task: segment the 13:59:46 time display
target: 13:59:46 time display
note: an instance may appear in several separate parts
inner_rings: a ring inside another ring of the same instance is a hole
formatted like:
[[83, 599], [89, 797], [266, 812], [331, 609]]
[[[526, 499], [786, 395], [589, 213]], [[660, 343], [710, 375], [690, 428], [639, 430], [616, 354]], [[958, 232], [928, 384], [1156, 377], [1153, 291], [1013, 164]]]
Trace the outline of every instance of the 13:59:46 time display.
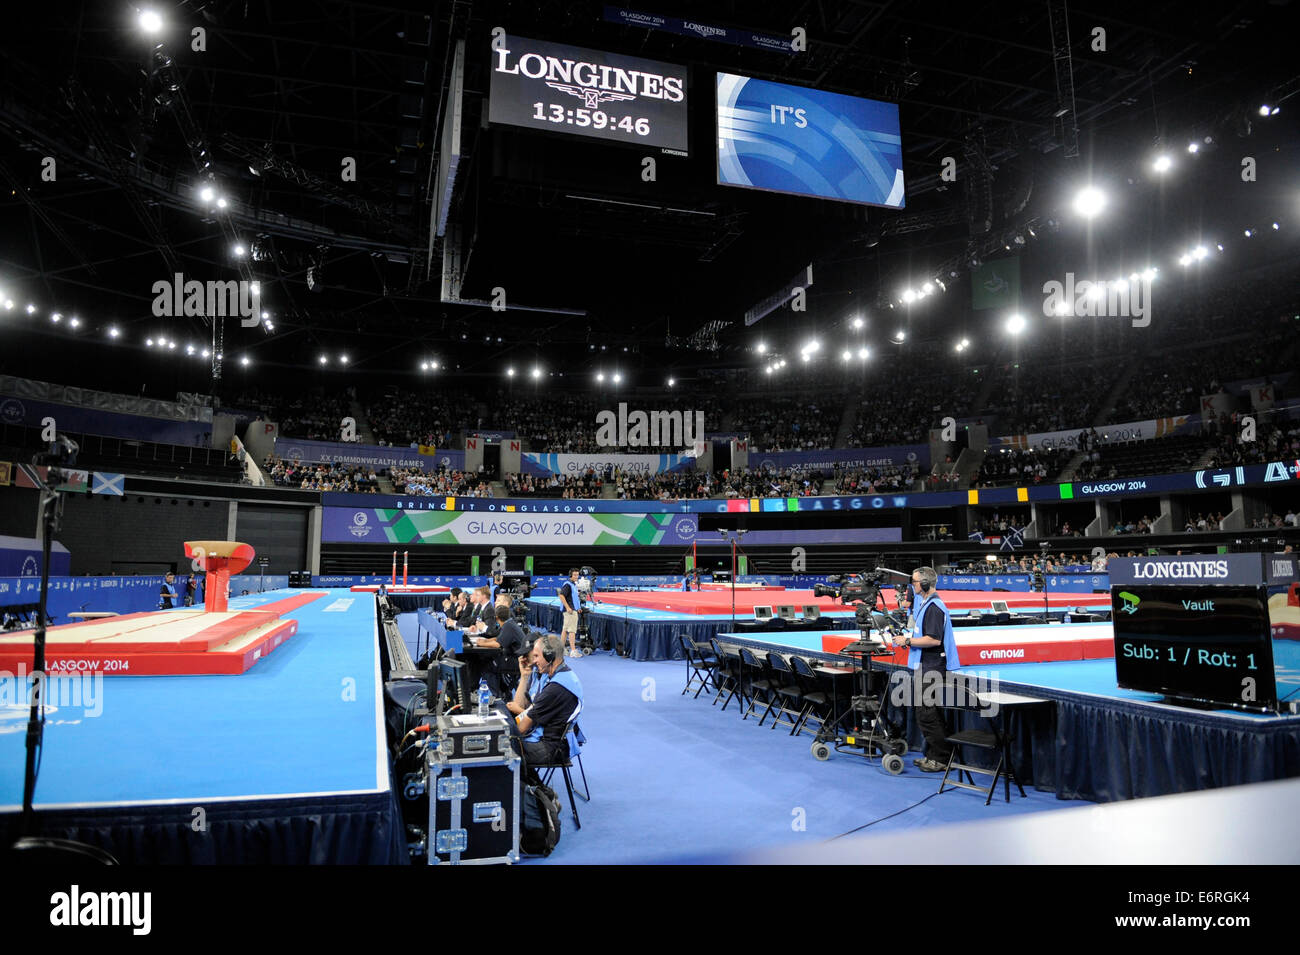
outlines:
[[533, 118], [537, 120], [548, 120], [553, 123], [569, 123], [581, 127], [591, 127], [598, 130], [605, 129], [619, 129], [642, 136], [650, 135], [649, 119], [626, 116], [619, 118], [607, 115], [604, 111], [581, 108], [566, 110], [562, 105], [554, 104], [549, 105], [549, 117], [546, 113], [546, 104], [539, 101], [534, 104], [535, 111]]

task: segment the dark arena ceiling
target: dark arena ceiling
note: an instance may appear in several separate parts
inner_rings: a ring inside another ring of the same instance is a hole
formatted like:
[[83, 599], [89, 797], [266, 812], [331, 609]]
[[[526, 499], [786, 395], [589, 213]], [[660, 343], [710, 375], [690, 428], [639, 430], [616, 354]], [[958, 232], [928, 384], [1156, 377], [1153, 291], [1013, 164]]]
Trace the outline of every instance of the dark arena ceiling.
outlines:
[[[73, 3], [54, 0], [16, 10], [0, 41], [0, 289], [15, 306], [0, 312], [0, 373], [132, 392], [219, 391], [336, 381], [358, 384], [418, 383], [420, 359], [437, 357], [444, 379], [486, 380], [517, 364], [575, 376], [616, 360], [640, 384], [659, 384], [665, 367], [696, 379], [708, 370], [755, 366], [754, 341], [841, 334], [855, 317], [882, 339], [904, 322], [913, 342], [966, 334], [981, 348], [993, 317], [970, 312], [970, 265], [1012, 246], [1023, 255], [1022, 273], [1137, 267], [1210, 235], [1240, 235], [1249, 222], [1280, 222], [1278, 242], [1253, 256], [1292, 256], [1299, 226], [1293, 2], [1194, 4], [763, 2], [627, 7], [779, 35], [806, 30], [806, 50], [774, 51], [610, 22], [601, 2], [357, 2], [238, 0]], [[725, 187], [716, 183], [713, 72], [725, 71], [899, 104], [907, 207], [901, 211]], [[687, 66], [690, 156], [487, 124], [492, 28], [516, 35]], [[204, 318], [156, 318], [152, 286], [178, 272], [198, 280], [255, 279], [268, 320], [259, 327], [221, 326], [221, 379], [213, 380], [214, 327]], [[443, 271], [450, 243], [429, 230], [455, 46], [466, 42], [461, 153], [449, 209], [463, 278], [459, 301], [445, 301]], [[815, 275], [803, 313], [783, 307], [747, 329], [743, 313], [813, 263]], [[1070, 196], [1086, 182], [1105, 183], [1112, 199], [1107, 220], [1086, 227], [1069, 217]], [[923, 309], [901, 309], [899, 290], [944, 275], [949, 288]], [[1178, 160], [1167, 177], [1150, 169], [1161, 149]], [[141, 30], [142, 7], [159, 16], [158, 33]], [[1243, 156], [1257, 160], [1256, 180], [1241, 182]], [[956, 181], [941, 178], [945, 156], [956, 160]], [[647, 154], [657, 163], [654, 182], [642, 178]], [[507, 311], [484, 305], [502, 288]], [[1236, 270], [1252, 261], [1230, 249]]]

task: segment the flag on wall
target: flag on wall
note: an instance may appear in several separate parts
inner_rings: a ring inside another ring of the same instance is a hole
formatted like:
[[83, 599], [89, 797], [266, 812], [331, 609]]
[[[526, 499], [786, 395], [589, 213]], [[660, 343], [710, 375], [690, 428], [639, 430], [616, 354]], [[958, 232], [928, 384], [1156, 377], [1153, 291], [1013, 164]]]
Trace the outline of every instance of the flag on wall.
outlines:
[[982, 263], [972, 274], [972, 309], [978, 310], [1018, 307], [1020, 296], [1020, 279], [1019, 260], [1015, 256]]
[[94, 472], [93, 476], [92, 489], [92, 494], [105, 494], [117, 496], [124, 496], [124, 475], [119, 473]]

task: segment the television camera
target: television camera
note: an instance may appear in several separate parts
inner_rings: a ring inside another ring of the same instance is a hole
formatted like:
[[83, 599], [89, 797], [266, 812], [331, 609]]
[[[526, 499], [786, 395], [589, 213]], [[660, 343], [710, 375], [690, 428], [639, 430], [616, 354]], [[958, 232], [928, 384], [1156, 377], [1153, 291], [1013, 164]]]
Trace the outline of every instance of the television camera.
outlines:
[[[884, 769], [894, 776], [903, 771], [902, 756], [908, 747], [899, 729], [885, 717], [885, 694], [873, 686], [872, 658], [876, 656], [892, 656], [896, 640], [906, 635], [906, 605], [909, 595], [910, 575], [879, 566], [874, 570], [829, 577], [827, 584], [814, 585], [814, 596], [830, 596], [854, 607], [855, 621], [860, 637], [839, 651], [856, 660], [858, 667], [858, 691], [851, 698], [847, 710], [821, 728], [810, 749], [817, 760], [828, 760], [832, 751], [853, 753], [869, 760], [878, 755]], [[881, 591], [892, 584], [895, 591], [896, 611], [890, 611], [881, 596]], [[874, 675], [877, 685], [882, 674], [877, 671]]]

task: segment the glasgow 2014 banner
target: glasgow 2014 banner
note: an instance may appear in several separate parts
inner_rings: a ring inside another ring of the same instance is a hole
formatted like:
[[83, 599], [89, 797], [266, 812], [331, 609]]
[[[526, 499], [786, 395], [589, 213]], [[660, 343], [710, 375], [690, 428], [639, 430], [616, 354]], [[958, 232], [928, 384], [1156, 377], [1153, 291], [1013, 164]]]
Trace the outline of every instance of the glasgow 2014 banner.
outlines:
[[[1119, 443], [1199, 432], [1201, 425], [1201, 416], [1197, 414], [1170, 417], [1102, 426], [1096, 430], [1099, 444]], [[1091, 432], [1091, 427], [1057, 431], [1004, 436], [989, 438], [990, 451], [997, 449], [1064, 448], [1077, 450], [1080, 433]]]
[[350, 443], [317, 441], [293, 438], [276, 437], [275, 455], [283, 460], [313, 463], [333, 463], [352, 464], [379, 468], [396, 467], [421, 468], [431, 471], [444, 467], [454, 471], [464, 469], [465, 451], [437, 449], [430, 453], [422, 453], [414, 448], [401, 448]]
[[335, 543], [423, 544], [500, 546], [566, 546], [687, 545], [694, 539], [699, 527], [696, 515], [672, 514], [583, 514], [565, 515], [427, 511], [413, 511], [396, 509], [328, 507], [324, 509], [323, 541]]
[[581, 476], [589, 469], [600, 475], [613, 468], [618, 468], [627, 473], [643, 475], [656, 474], [693, 468], [697, 459], [692, 455], [676, 453], [639, 455], [633, 454], [564, 454], [524, 452], [521, 457], [521, 465], [525, 473], [539, 475]]

